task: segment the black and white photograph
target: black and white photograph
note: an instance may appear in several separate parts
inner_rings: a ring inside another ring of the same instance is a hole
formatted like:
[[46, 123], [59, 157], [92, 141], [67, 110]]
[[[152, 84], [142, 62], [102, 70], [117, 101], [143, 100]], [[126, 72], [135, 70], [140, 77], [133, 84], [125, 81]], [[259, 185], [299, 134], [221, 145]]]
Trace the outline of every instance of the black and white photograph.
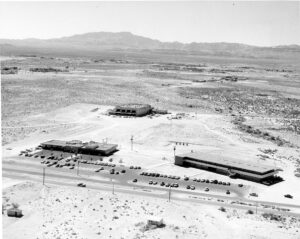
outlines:
[[0, 6], [1, 120], [2, 239], [284, 239], [300, 239], [300, 1], [68, 1], [1, 1]]

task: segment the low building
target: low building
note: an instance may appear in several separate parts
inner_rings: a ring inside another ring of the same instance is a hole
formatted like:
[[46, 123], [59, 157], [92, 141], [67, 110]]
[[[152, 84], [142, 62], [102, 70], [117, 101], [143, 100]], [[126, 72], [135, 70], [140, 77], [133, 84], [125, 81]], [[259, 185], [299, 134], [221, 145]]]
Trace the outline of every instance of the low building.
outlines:
[[146, 104], [126, 104], [122, 105], [119, 105], [109, 112], [109, 114], [114, 115], [132, 116], [141, 117], [139, 116], [144, 116], [151, 113], [152, 112], [152, 108], [150, 105]]
[[23, 216], [22, 212], [23, 211], [17, 208], [11, 208], [7, 210], [7, 215], [10, 217], [21, 217]]
[[184, 166], [194, 167], [199, 168], [213, 172], [219, 173], [227, 175], [231, 177], [237, 177], [242, 178], [253, 181], [261, 181], [269, 178], [274, 176], [280, 169], [272, 166], [258, 163], [253, 163], [219, 155], [215, 154], [194, 152], [192, 153], [176, 156], [175, 157], [175, 165]]
[[100, 143], [92, 141], [83, 143], [82, 141], [77, 140], [67, 141], [55, 140], [51, 140], [40, 144], [43, 149], [51, 150], [64, 151], [66, 152], [77, 153], [95, 155], [105, 155], [103, 156], [109, 155], [113, 153], [117, 150], [117, 144], [114, 144]]

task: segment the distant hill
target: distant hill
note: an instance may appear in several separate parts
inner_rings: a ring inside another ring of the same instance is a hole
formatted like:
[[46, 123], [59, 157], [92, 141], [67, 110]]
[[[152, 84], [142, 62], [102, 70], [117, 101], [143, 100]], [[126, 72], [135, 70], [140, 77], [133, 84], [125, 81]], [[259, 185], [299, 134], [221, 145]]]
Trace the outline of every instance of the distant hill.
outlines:
[[219, 56], [257, 58], [263, 57], [266, 58], [277, 58], [281, 57], [286, 58], [295, 58], [299, 59], [300, 53], [300, 46], [296, 45], [269, 47], [259, 47], [236, 43], [192, 43], [186, 44], [178, 42], [163, 42], [140, 36], [135, 35], [129, 32], [121, 32], [117, 33], [105, 32], [93, 32], [65, 37], [45, 40], [32, 38], [20, 40], [4, 39], [0, 39], [0, 44], [1, 54], [12, 54], [16, 53], [21, 54], [28, 54], [33, 52], [46, 53], [61, 51], [70, 52], [75, 51], [83, 53], [86, 52], [98, 52], [106, 50], [115, 50], [124, 51], [128, 50], [133, 51], [140, 51], [145, 50], [158, 52], [157, 51], [180, 54], [212, 55]]

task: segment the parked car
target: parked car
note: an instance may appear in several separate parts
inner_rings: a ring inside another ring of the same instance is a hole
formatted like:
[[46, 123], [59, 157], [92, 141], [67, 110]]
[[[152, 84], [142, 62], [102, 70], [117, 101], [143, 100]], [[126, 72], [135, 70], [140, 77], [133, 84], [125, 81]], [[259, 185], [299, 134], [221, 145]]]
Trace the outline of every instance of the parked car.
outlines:
[[113, 170], [112, 168], [109, 172], [111, 173], [109, 174], [114, 174], [115, 172], [114, 168]]
[[209, 188], [205, 188], [205, 190], [204, 191], [208, 192], [209, 190]]
[[189, 180], [189, 177], [185, 177], [184, 180], [187, 181]]
[[243, 187], [243, 184], [238, 184], [239, 187]]
[[249, 195], [254, 197], [258, 197], [258, 194], [256, 193], [250, 193]]
[[156, 180], [154, 183], [153, 181], [153, 185], [157, 185], [157, 184]]
[[187, 184], [186, 189], [190, 189], [191, 188], [189, 184], [188, 186]]
[[228, 191], [227, 189], [226, 194], [228, 194], [229, 196], [230, 193], [229, 189]]
[[163, 182], [162, 181], [160, 185], [162, 186], [165, 186], [165, 183]]
[[195, 190], [195, 186], [191, 185], [190, 188], [191, 190]]
[[152, 185], [153, 183], [152, 179], [151, 181], [150, 179], [149, 184]]
[[134, 183], [138, 181], [137, 179], [133, 179], [133, 181]]

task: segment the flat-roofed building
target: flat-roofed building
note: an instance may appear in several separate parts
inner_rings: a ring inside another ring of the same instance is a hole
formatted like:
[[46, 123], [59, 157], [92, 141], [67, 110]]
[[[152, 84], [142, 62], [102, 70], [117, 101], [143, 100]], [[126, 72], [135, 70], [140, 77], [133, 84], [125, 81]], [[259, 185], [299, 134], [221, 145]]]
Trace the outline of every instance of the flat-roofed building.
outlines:
[[138, 117], [140, 116], [144, 116], [151, 113], [152, 112], [152, 108], [151, 105], [145, 104], [138, 104], [132, 103], [134, 104], [129, 104], [119, 105], [109, 112], [109, 114], [115, 115], [134, 116]]
[[192, 153], [175, 156], [175, 164], [181, 166], [187, 166], [199, 168], [213, 172], [225, 174], [231, 177], [237, 177], [246, 179], [254, 181], [261, 181], [265, 179], [269, 178], [275, 175], [280, 169], [269, 165], [249, 162], [211, 153], [206, 153], [194, 152]]
[[78, 153], [96, 155], [109, 155], [116, 151], [118, 145], [114, 144], [100, 143], [92, 141], [83, 143], [82, 141], [77, 140], [67, 141], [55, 140], [51, 140], [41, 144], [42, 149], [55, 150], [76, 153]]

